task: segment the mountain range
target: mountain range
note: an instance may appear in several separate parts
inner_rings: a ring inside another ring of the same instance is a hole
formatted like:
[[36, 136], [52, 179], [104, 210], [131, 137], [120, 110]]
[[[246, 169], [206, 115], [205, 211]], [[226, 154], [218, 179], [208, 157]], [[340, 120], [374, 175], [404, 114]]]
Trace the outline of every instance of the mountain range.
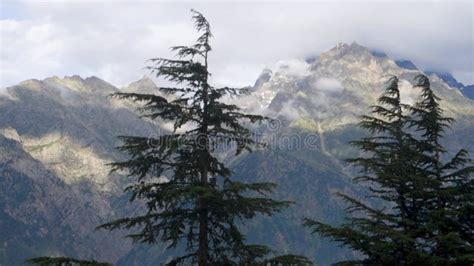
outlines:
[[[0, 91], [0, 265], [21, 265], [26, 258], [43, 255], [56, 256], [67, 256], [113, 262], [119, 265], [153, 265], [173, 255], [162, 246], [134, 245], [123, 237], [127, 232], [111, 232], [94, 230], [101, 223], [138, 212], [142, 207], [139, 203], [128, 204], [128, 196], [121, 193], [128, 180], [119, 174], [110, 174], [107, 164], [125, 158], [115, 148], [119, 143], [116, 137], [120, 135], [152, 136], [166, 132], [171, 128], [168, 122], [140, 119], [135, 103], [108, 97], [115, 92], [160, 93], [155, 83], [149, 78], [145, 77], [123, 88], [118, 88], [96, 77], [82, 78], [77, 75], [63, 78], [53, 77], [42, 80], [28, 80]], [[380, 52], [376, 53], [356, 43], [340, 44], [310, 60], [289, 60], [279, 62], [274, 68], [263, 70], [252, 87], [250, 95], [232, 100], [246, 111], [263, 114], [277, 119], [277, 124], [255, 127], [271, 144], [268, 149], [232, 158], [223, 152], [222, 156], [232, 168], [236, 179], [276, 182], [279, 186], [274, 197], [295, 202], [294, 206], [271, 218], [261, 217], [243, 225], [249, 240], [268, 243], [278, 251], [302, 254], [314, 260], [317, 265], [327, 265], [332, 262], [357, 255], [309, 232], [301, 226], [301, 218], [308, 217], [331, 223], [340, 223], [344, 217], [344, 203], [333, 193], [341, 191], [364, 200], [365, 186], [353, 183], [354, 170], [343, 160], [358, 153], [346, 143], [362, 136], [366, 133], [356, 127], [359, 116], [367, 113], [384, 88], [384, 84], [391, 75], [399, 76], [403, 102], [412, 103], [416, 101], [417, 91], [412, 84], [414, 76], [423, 73], [429, 76], [434, 92], [442, 99], [441, 104], [447, 115], [456, 119], [444, 142], [451, 152], [462, 147], [474, 154], [474, 114], [473, 87], [457, 82], [451, 75], [420, 70], [408, 60], [394, 60]]]

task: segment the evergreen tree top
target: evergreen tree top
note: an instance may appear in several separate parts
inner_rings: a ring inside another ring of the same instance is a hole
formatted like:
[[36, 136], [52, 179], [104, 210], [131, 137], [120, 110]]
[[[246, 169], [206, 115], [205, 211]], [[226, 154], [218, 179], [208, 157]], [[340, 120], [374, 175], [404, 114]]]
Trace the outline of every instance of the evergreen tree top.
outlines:
[[[119, 148], [131, 158], [124, 161], [112, 163], [113, 171], [125, 171], [134, 182], [125, 189], [131, 194], [131, 200], [140, 200], [145, 202], [147, 211], [143, 214], [114, 221], [100, 226], [107, 229], [138, 228], [139, 231], [128, 235], [135, 241], [154, 244], [160, 242], [168, 243], [168, 248], [184, 249], [186, 251], [167, 263], [171, 265], [183, 264], [216, 265], [277, 265], [293, 261], [295, 265], [311, 264], [306, 258], [290, 255], [270, 258], [271, 249], [262, 246], [245, 244], [245, 235], [241, 232], [240, 223], [260, 215], [271, 215], [290, 204], [288, 201], [279, 201], [269, 198], [269, 194], [274, 190], [275, 185], [271, 183], [245, 183], [232, 179], [232, 173], [229, 167], [223, 163], [216, 152], [221, 146], [226, 151], [235, 151], [235, 155], [258, 148], [263, 146], [244, 123], [256, 123], [267, 119], [262, 116], [243, 113], [238, 106], [224, 101], [224, 96], [236, 97], [249, 92], [245, 89], [212, 86], [209, 82], [208, 54], [211, 50], [210, 40], [212, 35], [209, 23], [200, 12], [192, 10], [194, 24], [199, 36], [192, 46], [175, 46], [170, 49], [175, 55], [174, 59], [158, 58], [151, 59], [152, 65], [148, 67], [152, 72], [176, 85], [172, 87], [160, 87], [159, 90], [172, 97], [165, 97], [153, 94], [127, 93], [117, 93], [113, 96], [123, 99], [130, 99], [141, 104], [139, 109], [143, 117], [174, 122], [173, 132], [156, 137], [120, 136], [123, 143]], [[162, 174], [167, 177], [166, 183], [158, 179]]]

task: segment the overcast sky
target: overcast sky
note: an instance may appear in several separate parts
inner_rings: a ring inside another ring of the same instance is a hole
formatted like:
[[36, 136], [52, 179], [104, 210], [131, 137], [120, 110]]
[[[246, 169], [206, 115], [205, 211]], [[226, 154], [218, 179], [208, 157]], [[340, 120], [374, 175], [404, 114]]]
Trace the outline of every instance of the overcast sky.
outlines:
[[468, 84], [474, 84], [474, 1], [427, 2], [372, 2], [349, 1], [327, 2], [243, 2], [233, 3], [211, 2], [176, 3], [153, 1], [140, 2], [114, 1], [48, 1], [9, 2], [1, 0], [0, 5], [0, 34], [1, 62], [0, 87], [13, 85], [25, 79], [79, 74], [84, 77], [94, 75], [121, 87], [147, 74], [143, 68], [148, 58], [169, 56], [169, 46], [190, 43], [196, 38], [189, 10], [193, 8], [203, 13], [211, 23], [214, 35], [211, 63], [215, 83], [237, 86], [252, 85], [264, 67], [270, 67], [279, 61], [316, 55], [331, 48], [340, 42], [350, 43], [354, 41], [369, 48], [383, 51], [395, 59], [403, 58], [412, 60], [419, 68], [451, 72], [459, 80]]

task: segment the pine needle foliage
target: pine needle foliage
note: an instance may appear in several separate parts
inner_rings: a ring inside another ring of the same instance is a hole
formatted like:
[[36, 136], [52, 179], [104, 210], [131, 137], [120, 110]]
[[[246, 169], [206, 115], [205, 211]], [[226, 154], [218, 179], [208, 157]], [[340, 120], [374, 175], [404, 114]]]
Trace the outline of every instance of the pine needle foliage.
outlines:
[[412, 107], [413, 118], [410, 125], [421, 135], [418, 150], [421, 154], [424, 177], [430, 181], [430, 186], [424, 191], [426, 195], [424, 204], [427, 209], [427, 222], [425, 226], [426, 238], [424, 239], [425, 247], [430, 253], [430, 260], [433, 265], [474, 265], [474, 190], [473, 183], [474, 167], [467, 151], [463, 149], [459, 150], [452, 158], [445, 163], [443, 159], [448, 153], [441, 143], [445, 131], [454, 120], [443, 116], [443, 111], [439, 104], [440, 99], [432, 91], [429, 80], [426, 76], [420, 75], [415, 78], [415, 86], [421, 89], [421, 100]]
[[340, 242], [361, 254], [360, 259], [339, 262], [338, 265], [472, 265], [474, 261], [472, 245], [473, 227], [473, 193], [472, 186], [474, 169], [466, 151], [461, 149], [448, 163], [443, 163], [442, 159], [448, 153], [440, 143], [446, 129], [453, 120], [445, 117], [439, 103], [440, 99], [433, 92], [427, 77], [420, 75], [415, 78], [415, 87], [421, 88], [420, 100], [412, 106], [404, 104], [401, 100], [397, 77], [390, 78], [383, 94], [378, 98], [378, 104], [372, 107], [371, 115], [363, 116], [360, 126], [368, 131], [369, 136], [351, 143], [363, 153], [360, 157], [348, 160], [360, 168], [362, 174], [354, 179], [368, 185], [370, 196], [384, 203], [385, 208], [380, 209], [374, 208], [362, 201], [343, 194], [338, 194], [349, 206], [347, 210], [351, 215], [347, 222], [339, 226], [333, 226], [307, 218], [303, 225], [313, 228], [313, 232]]
[[[167, 97], [151, 94], [129, 93], [115, 93], [116, 98], [132, 100], [141, 104], [140, 110], [143, 117], [173, 122], [174, 126], [173, 132], [155, 137], [121, 136], [122, 145], [118, 148], [128, 155], [130, 159], [111, 164], [114, 171], [124, 171], [134, 181], [125, 191], [131, 194], [131, 201], [138, 200], [146, 203], [146, 212], [141, 215], [121, 219], [99, 226], [108, 229], [136, 229], [129, 237], [138, 242], [153, 244], [160, 242], [168, 244], [168, 248], [176, 248], [184, 245], [186, 252], [167, 262], [168, 265], [263, 265], [270, 261], [276, 265], [298, 265], [309, 264], [309, 261], [298, 256], [281, 257], [267, 260], [271, 250], [264, 246], [245, 244], [245, 236], [238, 227], [245, 221], [262, 214], [270, 216], [281, 209], [288, 206], [290, 202], [273, 200], [267, 196], [276, 188], [274, 183], [244, 183], [231, 179], [232, 172], [216, 154], [217, 147], [227, 147], [234, 150], [236, 155], [263, 147], [263, 143], [259, 143], [244, 123], [259, 123], [267, 119], [259, 115], [243, 114], [238, 106], [223, 101], [224, 97], [231, 99], [249, 93], [246, 89], [212, 86], [209, 81], [208, 55], [212, 49], [210, 43], [212, 35], [209, 23], [201, 13], [192, 10], [195, 27], [199, 35], [194, 46], [177, 46], [170, 48], [176, 55], [174, 59], [158, 58], [151, 59], [152, 66], [147, 67], [158, 77], [166, 79], [177, 86], [159, 88]], [[159, 178], [166, 175], [166, 181]]]
[[89, 261], [85, 260], [81, 260], [72, 258], [64, 257], [36, 257], [38, 258], [33, 258], [26, 261], [27, 264], [42, 266], [112, 266], [112, 264], [102, 262], [98, 262], [94, 260]]

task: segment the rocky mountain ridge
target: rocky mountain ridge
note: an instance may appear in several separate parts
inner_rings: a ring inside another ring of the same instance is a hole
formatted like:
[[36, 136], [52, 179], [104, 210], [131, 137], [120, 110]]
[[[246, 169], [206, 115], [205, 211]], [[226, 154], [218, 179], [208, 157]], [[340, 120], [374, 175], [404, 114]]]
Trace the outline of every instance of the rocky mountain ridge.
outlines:
[[[25, 257], [41, 254], [59, 255], [72, 254], [86, 258], [95, 258], [99, 260], [115, 261], [130, 248], [130, 241], [117, 241], [123, 234], [113, 234], [93, 231], [96, 226], [129, 213], [131, 207], [125, 206], [126, 198], [122, 199], [123, 178], [109, 173], [110, 169], [106, 164], [124, 157], [114, 149], [119, 144], [115, 136], [131, 134], [147, 136], [159, 134], [161, 130], [155, 123], [141, 120], [133, 109], [134, 105], [108, 97], [112, 93], [119, 91], [119, 89], [95, 77], [83, 79], [78, 76], [62, 78], [54, 77], [43, 80], [27, 80], [15, 86], [6, 88], [6, 93], [0, 96], [0, 150], [0, 182], [4, 189], [0, 195], [3, 214], [0, 220], [1, 228], [7, 230], [1, 232], [0, 246], [5, 244], [6, 250], [5, 265], [19, 265]], [[9, 230], [6, 226], [24, 228], [20, 230]]]
[[[399, 66], [396, 61], [386, 56], [374, 55], [372, 51], [356, 43], [350, 44], [340, 44], [328, 51], [323, 53], [309, 63], [303, 60], [295, 60], [279, 63], [274, 70], [267, 69], [262, 72], [253, 88], [253, 94], [244, 101], [249, 109], [280, 117], [301, 125], [300, 120], [311, 121], [321, 125], [322, 130], [334, 128], [357, 122], [359, 116], [367, 112], [369, 106], [374, 103], [384, 87], [385, 83], [391, 75], [399, 76], [403, 100], [407, 102], [414, 102], [417, 93], [412, 84], [414, 76], [424, 73], [417, 69], [409, 69]], [[436, 74], [429, 75], [434, 91], [445, 100], [441, 103], [447, 114], [454, 117], [474, 115], [474, 106], [472, 101], [462, 95], [458, 89], [451, 86]]]
[[[157, 261], [172, 255], [163, 251], [162, 247], [132, 246], [121, 238], [124, 233], [106, 234], [92, 230], [100, 223], [135, 212], [138, 206], [127, 205], [127, 198], [121, 191], [127, 180], [117, 174], [111, 175], [106, 164], [125, 157], [114, 149], [118, 144], [117, 135], [155, 136], [172, 129], [168, 123], [140, 119], [134, 102], [118, 100], [108, 95], [115, 92], [159, 93], [154, 82], [145, 77], [123, 88], [118, 88], [96, 77], [82, 78], [77, 75], [63, 78], [53, 77], [42, 80], [28, 80], [7, 88], [0, 95], [0, 184], [0, 246], [6, 246], [6, 257], [0, 257], [0, 263], [19, 266], [25, 257], [40, 255], [64, 255], [115, 262], [119, 265], [154, 265]], [[346, 143], [364, 134], [353, 125], [358, 121], [358, 116], [367, 112], [381, 92], [385, 82], [390, 75], [400, 76], [403, 101], [414, 102], [417, 93], [410, 82], [422, 71], [401, 66], [394, 60], [380, 54], [376, 55], [364, 46], [354, 44], [341, 44], [310, 60], [281, 61], [275, 68], [264, 70], [255, 82], [250, 96], [233, 100], [247, 111], [260, 113], [275, 118], [280, 118], [281, 124], [267, 133], [280, 137], [286, 134], [303, 138], [315, 133], [318, 141], [314, 147], [284, 147], [241, 156], [230, 162], [238, 179], [252, 178], [279, 183], [276, 197], [297, 201], [296, 206], [271, 220], [264, 217], [246, 225], [250, 240], [276, 243], [276, 248], [283, 251], [297, 250], [324, 266], [338, 258], [354, 256], [350, 251], [340, 251], [337, 245], [310, 235], [300, 225], [303, 215], [336, 223], [342, 220], [344, 205], [332, 192], [343, 191], [352, 195], [363, 195], [363, 189], [351, 183], [351, 170], [342, 160], [355, 152]], [[436, 93], [443, 99], [442, 104], [448, 115], [458, 119], [447, 140], [448, 147], [454, 150], [463, 147], [474, 153], [474, 102], [464, 97], [460, 91], [435, 74], [430, 74], [430, 79]]]

